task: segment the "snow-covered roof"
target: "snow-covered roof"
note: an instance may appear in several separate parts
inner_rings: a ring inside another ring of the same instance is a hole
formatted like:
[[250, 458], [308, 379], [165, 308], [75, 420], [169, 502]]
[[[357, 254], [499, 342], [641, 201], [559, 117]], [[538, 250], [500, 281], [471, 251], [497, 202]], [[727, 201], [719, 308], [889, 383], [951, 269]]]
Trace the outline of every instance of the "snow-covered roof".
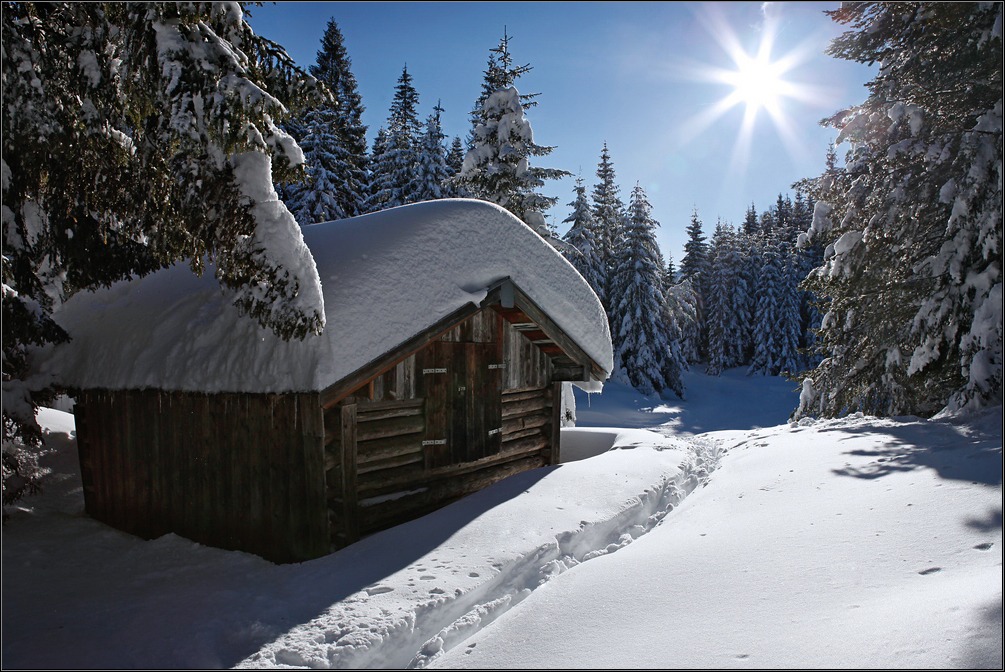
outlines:
[[184, 263], [105, 289], [78, 293], [55, 312], [55, 319], [71, 336], [73, 341], [37, 352], [38, 371], [71, 388], [139, 389], [146, 388], [210, 392], [271, 392], [324, 390], [469, 303], [479, 304], [492, 286], [507, 276], [607, 373], [612, 370], [612, 349], [605, 312], [591, 288], [566, 260], [520, 220], [498, 206], [483, 201], [450, 199], [413, 204], [355, 218], [304, 227], [303, 233], [321, 279], [327, 324], [322, 335], [286, 342], [231, 306], [232, 296], [214, 279], [211, 265], [200, 279]]

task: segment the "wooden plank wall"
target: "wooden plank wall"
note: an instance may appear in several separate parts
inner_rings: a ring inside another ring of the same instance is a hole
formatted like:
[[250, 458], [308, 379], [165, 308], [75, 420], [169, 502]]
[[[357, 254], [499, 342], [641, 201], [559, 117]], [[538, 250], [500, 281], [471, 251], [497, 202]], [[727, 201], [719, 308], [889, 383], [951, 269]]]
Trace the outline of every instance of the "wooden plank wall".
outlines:
[[[502, 438], [500, 452], [476, 460], [444, 465], [425, 465], [422, 442], [425, 436], [424, 405], [428, 400], [417, 396], [423, 387], [418, 381], [417, 358], [414, 354], [343, 401], [324, 410], [326, 473], [332, 542], [338, 549], [368, 534], [414, 519], [515, 473], [553, 463], [552, 437], [556, 420], [555, 403], [561, 404], [550, 379], [550, 359], [493, 310], [487, 308], [443, 335], [441, 341], [483, 343], [502, 342], [504, 368], [502, 383]], [[356, 428], [354, 452], [340, 437], [351, 437], [344, 425], [346, 407], [354, 407]], [[356, 454], [354, 466], [348, 458], [351, 451]]]
[[92, 390], [79, 392], [75, 409], [86, 510], [93, 518], [145, 538], [156, 538], [170, 531], [210, 546], [255, 553], [274, 562], [294, 562], [322, 556], [330, 551], [330, 537], [325, 507], [323, 428], [319, 394], [207, 394], [154, 391], [113, 391]]

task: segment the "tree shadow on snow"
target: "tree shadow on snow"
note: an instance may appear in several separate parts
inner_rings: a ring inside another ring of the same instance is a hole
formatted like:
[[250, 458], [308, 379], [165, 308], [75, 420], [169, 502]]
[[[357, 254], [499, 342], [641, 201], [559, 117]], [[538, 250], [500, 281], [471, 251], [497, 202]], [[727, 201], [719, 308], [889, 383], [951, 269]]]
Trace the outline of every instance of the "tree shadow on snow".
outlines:
[[1002, 485], [1002, 440], [1000, 430], [997, 435], [942, 421], [915, 420], [892, 426], [888, 421], [878, 421], [874, 424], [837, 428], [823, 431], [838, 431], [851, 435], [866, 435], [885, 439], [874, 448], [847, 451], [846, 454], [872, 459], [863, 466], [849, 466], [832, 470], [835, 474], [866, 479], [876, 479], [892, 473], [910, 471], [921, 468], [934, 469], [941, 478], [995, 486]]
[[967, 636], [964, 648], [963, 658], [959, 666], [964, 669], [1002, 669], [1003, 657], [1003, 605], [1002, 598], [1000, 594], [996, 600], [982, 608], [977, 615], [977, 621]]

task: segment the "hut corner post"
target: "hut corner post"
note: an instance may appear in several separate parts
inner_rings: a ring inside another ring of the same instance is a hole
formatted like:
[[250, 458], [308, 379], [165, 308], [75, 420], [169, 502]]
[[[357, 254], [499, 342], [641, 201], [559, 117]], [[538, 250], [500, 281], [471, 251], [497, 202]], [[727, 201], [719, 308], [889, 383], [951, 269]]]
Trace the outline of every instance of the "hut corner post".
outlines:
[[561, 445], [562, 407], [562, 381], [557, 381], [552, 383], [552, 401], [550, 455], [549, 455], [548, 464], [553, 465], [559, 464], [561, 460]]

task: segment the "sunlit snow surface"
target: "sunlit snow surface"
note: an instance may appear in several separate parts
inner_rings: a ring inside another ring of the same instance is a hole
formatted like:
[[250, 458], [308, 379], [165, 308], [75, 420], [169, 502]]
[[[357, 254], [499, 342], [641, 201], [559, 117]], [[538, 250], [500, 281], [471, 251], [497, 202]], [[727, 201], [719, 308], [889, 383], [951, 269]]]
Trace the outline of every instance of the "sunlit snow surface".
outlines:
[[203, 547], [173, 535], [145, 542], [84, 517], [70, 417], [52, 410], [39, 414], [56, 451], [44, 459], [53, 469], [44, 495], [26, 501], [3, 527], [3, 667], [388, 667], [423, 666], [494, 668], [684, 667], [1002, 667], [1002, 409], [964, 418], [880, 420], [860, 417], [788, 425], [758, 420], [739, 403], [719, 418], [716, 433], [692, 433], [687, 423], [710, 422], [715, 395], [754, 394], [749, 409], [771, 407], [767, 398], [782, 390], [791, 409], [792, 383], [731, 372], [721, 378], [688, 377], [689, 400], [669, 416], [652, 412], [651, 432], [634, 419], [663, 402], [611, 385], [590, 406], [618, 418], [615, 400], [636, 399], [621, 411], [632, 422], [564, 432], [564, 465], [521, 473], [417, 521], [380, 533], [324, 559], [278, 567], [251, 555]]

